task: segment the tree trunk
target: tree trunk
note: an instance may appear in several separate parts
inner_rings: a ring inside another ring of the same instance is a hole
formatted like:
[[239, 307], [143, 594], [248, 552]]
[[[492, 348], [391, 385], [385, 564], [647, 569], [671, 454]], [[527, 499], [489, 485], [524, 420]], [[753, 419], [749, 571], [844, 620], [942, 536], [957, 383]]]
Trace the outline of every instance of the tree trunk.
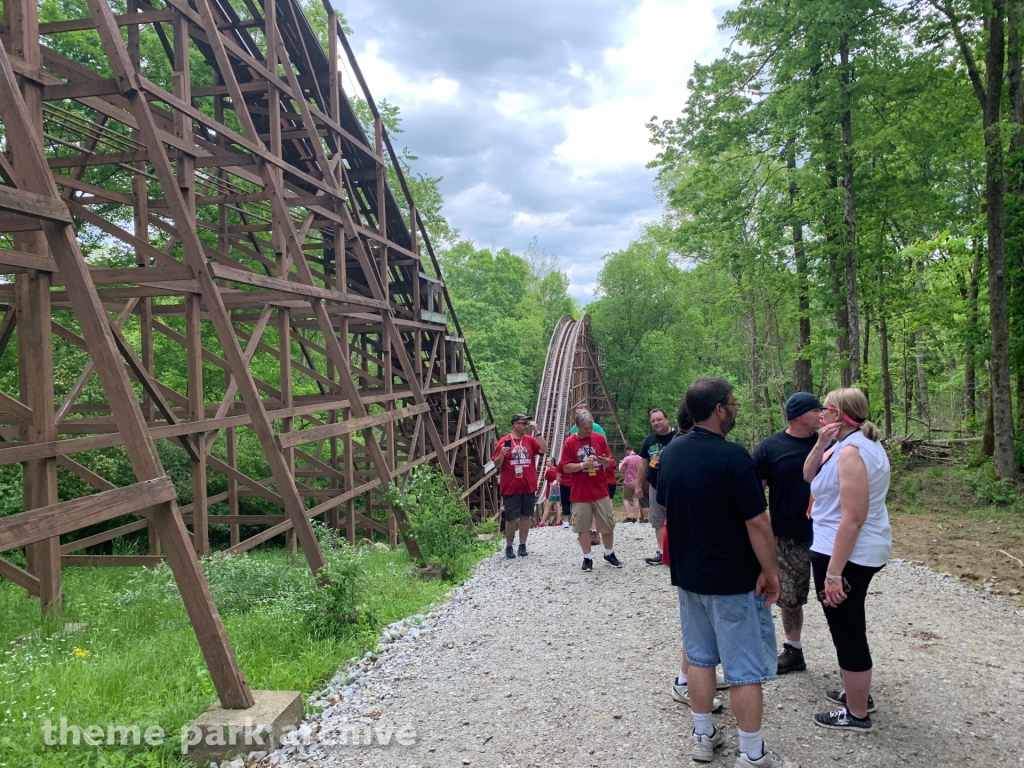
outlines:
[[[879, 337], [884, 419], [884, 433], [887, 438], [892, 435], [892, 403], [893, 397], [892, 384], [889, 366], [889, 350], [884, 292], [880, 291], [877, 315], [878, 319], [877, 329]], [[883, 270], [879, 266], [878, 275], [879, 284], [881, 288], [884, 278]]]
[[1000, 127], [1005, 50], [1004, 27], [1006, 0], [992, 0], [992, 14], [987, 23], [989, 42], [986, 54], [986, 94], [984, 116], [986, 159], [986, 182], [988, 257], [988, 283], [991, 343], [990, 386], [993, 420], [995, 474], [1001, 478], [1012, 478], [1015, 474], [1012, 399], [1010, 381], [1008, 312], [1005, 240], [1005, 199], [1004, 154]]
[[965, 406], [967, 418], [970, 423], [974, 423], [977, 418], [977, 370], [976, 349], [978, 318], [978, 301], [981, 261], [981, 248], [976, 242], [973, 247], [974, 253], [974, 258], [970, 275], [967, 298], [965, 360]]
[[813, 387], [811, 361], [805, 352], [810, 343], [811, 335], [809, 300], [808, 265], [807, 255], [804, 245], [802, 224], [795, 213], [795, 201], [797, 194], [797, 187], [793, 177], [796, 167], [795, 153], [791, 142], [787, 157], [787, 167], [790, 173], [789, 194], [790, 205], [793, 218], [792, 236], [797, 282], [799, 330], [798, 341], [794, 364], [794, 387], [796, 391], [813, 392]]
[[1009, 352], [1016, 369], [1017, 409], [1016, 429], [1019, 435], [1024, 432], [1024, 352], [1021, 348], [1021, 334], [1024, 329], [1024, 239], [1024, 56], [1021, 29], [1024, 24], [1024, 0], [1009, 0], [1007, 9], [1008, 23], [1007, 80], [1010, 105], [1010, 165], [1008, 176], [1010, 183], [1007, 192], [1007, 258], [1006, 273], [1008, 277], [1008, 328], [1012, 330], [1015, 349]]
[[859, 382], [861, 369], [859, 356], [860, 338], [857, 281], [858, 266], [857, 262], [856, 221], [854, 197], [854, 178], [851, 100], [852, 66], [850, 59], [847, 32], [842, 32], [839, 39], [841, 95], [842, 112], [841, 117], [843, 181], [844, 194], [843, 215], [846, 232], [845, 257], [845, 280], [847, 327], [847, 354], [850, 384]]
[[990, 393], [988, 400], [985, 423], [983, 430], [980, 452], [981, 456], [986, 457], [993, 457], [995, 448], [994, 424], [993, 407], [993, 400]]

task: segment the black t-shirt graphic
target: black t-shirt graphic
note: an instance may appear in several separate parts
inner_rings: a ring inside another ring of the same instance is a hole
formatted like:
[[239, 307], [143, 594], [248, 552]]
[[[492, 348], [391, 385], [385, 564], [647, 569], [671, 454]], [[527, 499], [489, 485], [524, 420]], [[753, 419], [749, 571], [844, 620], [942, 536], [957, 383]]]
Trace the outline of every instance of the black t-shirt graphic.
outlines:
[[649, 484], [653, 487], [657, 488], [658, 468], [660, 461], [660, 456], [666, 446], [672, 441], [677, 433], [673, 430], [664, 435], [659, 435], [653, 432], [648, 435], [643, 444], [639, 453], [640, 459], [647, 459], [649, 463], [647, 476]]
[[783, 430], [764, 439], [754, 450], [753, 457], [760, 478], [768, 483], [770, 515], [775, 536], [806, 542], [813, 541], [812, 524], [806, 513], [810, 497], [810, 486], [803, 478], [803, 464], [817, 441], [817, 434], [804, 438], [793, 437]]

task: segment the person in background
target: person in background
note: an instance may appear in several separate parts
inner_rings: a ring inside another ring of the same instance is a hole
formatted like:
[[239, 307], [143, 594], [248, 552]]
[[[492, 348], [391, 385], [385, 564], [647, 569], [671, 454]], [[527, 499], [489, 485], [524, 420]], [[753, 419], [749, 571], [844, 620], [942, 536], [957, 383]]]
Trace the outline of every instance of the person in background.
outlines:
[[605, 438], [592, 430], [593, 418], [588, 411], [581, 411], [575, 415], [576, 434], [571, 434], [565, 441], [558, 467], [560, 471], [573, 475], [571, 498], [572, 504], [572, 529], [578, 536], [583, 556], [582, 571], [593, 572], [590, 531], [592, 522], [600, 533], [604, 548], [604, 559], [613, 568], [622, 568], [621, 564], [614, 552], [614, 527], [615, 523], [611, 500], [608, 496], [604, 469], [614, 468], [614, 460]]
[[499, 482], [505, 513], [506, 559], [516, 559], [516, 553], [513, 549], [516, 531], [519, 532], [518, 557], [528, 556], [526, 543], [534, 509], [537, 489], [537, 458], [547, 452], [547, 445], [543, 436], [534, 436], [537, 430], [536, 422], [524, 414], [517, 414], [511, 418], [512, 431], [498, 441], [491, 458], [500, 472]]
[[[558, 471], [554, 464], [552, 457], [548, 456], [545, 461], [546, 465], [544, 480], [544, 497], [542, 517], [537, 527], [545, 527], [553, 505], [560, 503], [560, 495], [558, 489]], [[560, 526], [562, 517], [561, 508], [559, 505], [554, 526]]]
[[648, 565], [657, 566], [662, 565], [662, 546], [663, 528], [665, 521], [665, 509], [657, 500], [657, 486], [659, 457], [661, 453], [674, 437], [674, 431], [665, 411], [660, 408], [654, 408], [649, 413], [649, 419], [652, 431], [645, 440], [639, 453], [640, 463], [637, 475], [637, 481], [642, 488], [646, 482], [650, 489], [645, 493], [649, 503], [649, 518], [656, 538], [656, 551], [653, 557], [644, 559]]
[[825, 398], [817, 441], [805, 462], [804, 473], [814, 499], [812, 511], [813, 535], [810, 556], [815, 585], [836, 650], [845, 689], [826, 691], [826, 698], [842, 706], [837, 710], [813, 715], [815, 724], [826, 728], [864, 733], [872, 729], [870, 714], [875, 708], [870, 692], [873, 665], [866, 634], [865, 602], [871, 578], [887, 564], [892, 550], [892, 535], [885, 501], [890, 481], [890, 465], [876, 426], [867, 420], [869, 403], [863, 392], [855, 388], [833, 390]]
[[765, 746], [762, 736], [763, 706], [762, 684], [775, 678], [777, 646], [770, 607], [780, 597], [774, 541], [763, 490], [750, 454], [742, 446], [724, 439], [735, 425], [739, 406], [730, 383], [721, 378], [701, 377], [690, 386], [686, 395], [686, 407], [695, 424], [691, 432], [670, 443], [660, 455], [657, 497], [666, 508], [672, 584], [678, 588], [681, 627], [690, 668], [688, 683], [693, 724], [691, 757], [697, 762], [711, 762], [726, 740], [711, 718], [715, 688], [715, 666], [721, 662], [739, 732], [739, 747], [735, 768], [784, 768], [788, 763]]
[[[616, 485], [614, 472], [609, 473], [605, 473], [608, 489], [609, 498], [614, 498], [614, 486]], [[601, 543], [601, 539], [597, 529], [592, 527], [590, 533], [592, 546], [596, 546]], [[580, 401], [575, 407], [575, 413], [590, 412], [586, 401]], [[605, 430], [598, 423], [593, 422], [593, 432], [607, 439]], [[570, 431], [570, 435], [578, 434], [578, 427], [574, 424]]]
[[786, 429], [768, 436], [755, 449], [752, 455], [760, 477], [769, 492], [769, 507], [778, 561], [781, 592], [779, 602], [785, 638], [783, 649], [778, 658], [778, 675], [805, 670], [806, 666], [802, 646], [803, 607], [807, 602], [810, 580], [810, 547], [812, 539], [812, 525], [807, 513], [810, 497], [810, 485], [804, 478], [804, 463], [817, 442], [816, 430], [822, 407], [816, 396], [807, 392], [796, 392], [785, 403], [785, 414], [789, 423]]
[[640, 458], [628, 444], [625, 449], [625, 455], [619, 465], [619, 469], [623, 476], [623, 503], [626, 523], [636, 523], [639, 517], [639, 499], [635, 489], [636, 479]]

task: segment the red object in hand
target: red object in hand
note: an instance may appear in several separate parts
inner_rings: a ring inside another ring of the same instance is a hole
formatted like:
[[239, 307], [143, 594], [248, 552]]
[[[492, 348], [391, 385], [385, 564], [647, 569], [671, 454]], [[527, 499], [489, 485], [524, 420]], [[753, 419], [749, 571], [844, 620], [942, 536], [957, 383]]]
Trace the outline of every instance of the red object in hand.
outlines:
[[662, 563], [665, 565], [669, 565], [669, 558], [667, 520], [663, 528], [662, 541]]

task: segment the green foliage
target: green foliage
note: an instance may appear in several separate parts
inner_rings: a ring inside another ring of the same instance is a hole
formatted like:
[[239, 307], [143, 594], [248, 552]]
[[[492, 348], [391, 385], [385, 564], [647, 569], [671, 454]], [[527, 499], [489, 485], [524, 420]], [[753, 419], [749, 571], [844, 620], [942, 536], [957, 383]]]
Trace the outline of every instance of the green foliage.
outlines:
[[579, 306], [568, 294], [568, 278], [558, 267], [557, 258], [546, 254], [533, 242], [522, 257], [506, 249], [477, 249], [470, 241], [461, 241], [439, 256], [439, 263], [472, 358], [497, 424], [501, 429], [515, 412], [530, 413], [535, 404], [543, 366], [542, 357], [557, 321], [564, 314], [580, 316]]
[[440, 564], [446, 579], [460, 579], [464, 577], [481, 552], [491, 547], [482, 547], [474, 540], [470, 517], [465, 503], [458, 492], [449, 489], [445, 476], [432, 466], [425, 465], [412, 470], [405, 492], [393, 484], [387, 494], [387, 502], [399, 507], [405, 512], [409, 522], [409, 534], [418, 544], [426, 561]]
[[989, 505], [1008, 506], [1018, 505], [1022, 500], [1020, 490], [1010, 481], [1003, 479], [998, 479], [994, 476], [992, 464], [990, 462], [975, 470], [965, 470], [965, 480], [978, 502]]
[[[107, 568], [68, 568], [64, 570], [65, 617], [42, 624], [37, 601], [11, 582], [0, 583], [0, 740], [0, 768], [186, 768], [176, 740], [180, 731], [215, 700], [215, 693], [189, 620], [166, 565], [151, 569]], [[313, 692], [347, 659], [358, 657], [376, 645], [379, 627], [427, 609], [450, 589], [450, 582], [426, 582], [406, 574], [410, 560], [404, 550], [355, 550], [333, 543], [324, 547], [332, 580], [347, 571], [350, 577], [338, 591], [318, 590], [304, 561], [290, 562], [282, 550], [257, 551], [234, 557], [216, 557], [203, 562], [231, 644], [252, 688]], [[169, 735], [164, 747], [46, 747], [41, 730], [46, 718], [57, 724], [63, 716], [72, 724], [121, 724], [158, 725]], [[339, 622], [318, 627], [309, 620], [318, 610], [351, 604], [371, 609], [373, 621]], [[85, 628], [72, 633], [65, 626], [84, 622]], [[21, 635], [33, 637], [16, 645], [10, 642]], [[75, 647], [90, 652], [80, 659], [74, 653]]]

